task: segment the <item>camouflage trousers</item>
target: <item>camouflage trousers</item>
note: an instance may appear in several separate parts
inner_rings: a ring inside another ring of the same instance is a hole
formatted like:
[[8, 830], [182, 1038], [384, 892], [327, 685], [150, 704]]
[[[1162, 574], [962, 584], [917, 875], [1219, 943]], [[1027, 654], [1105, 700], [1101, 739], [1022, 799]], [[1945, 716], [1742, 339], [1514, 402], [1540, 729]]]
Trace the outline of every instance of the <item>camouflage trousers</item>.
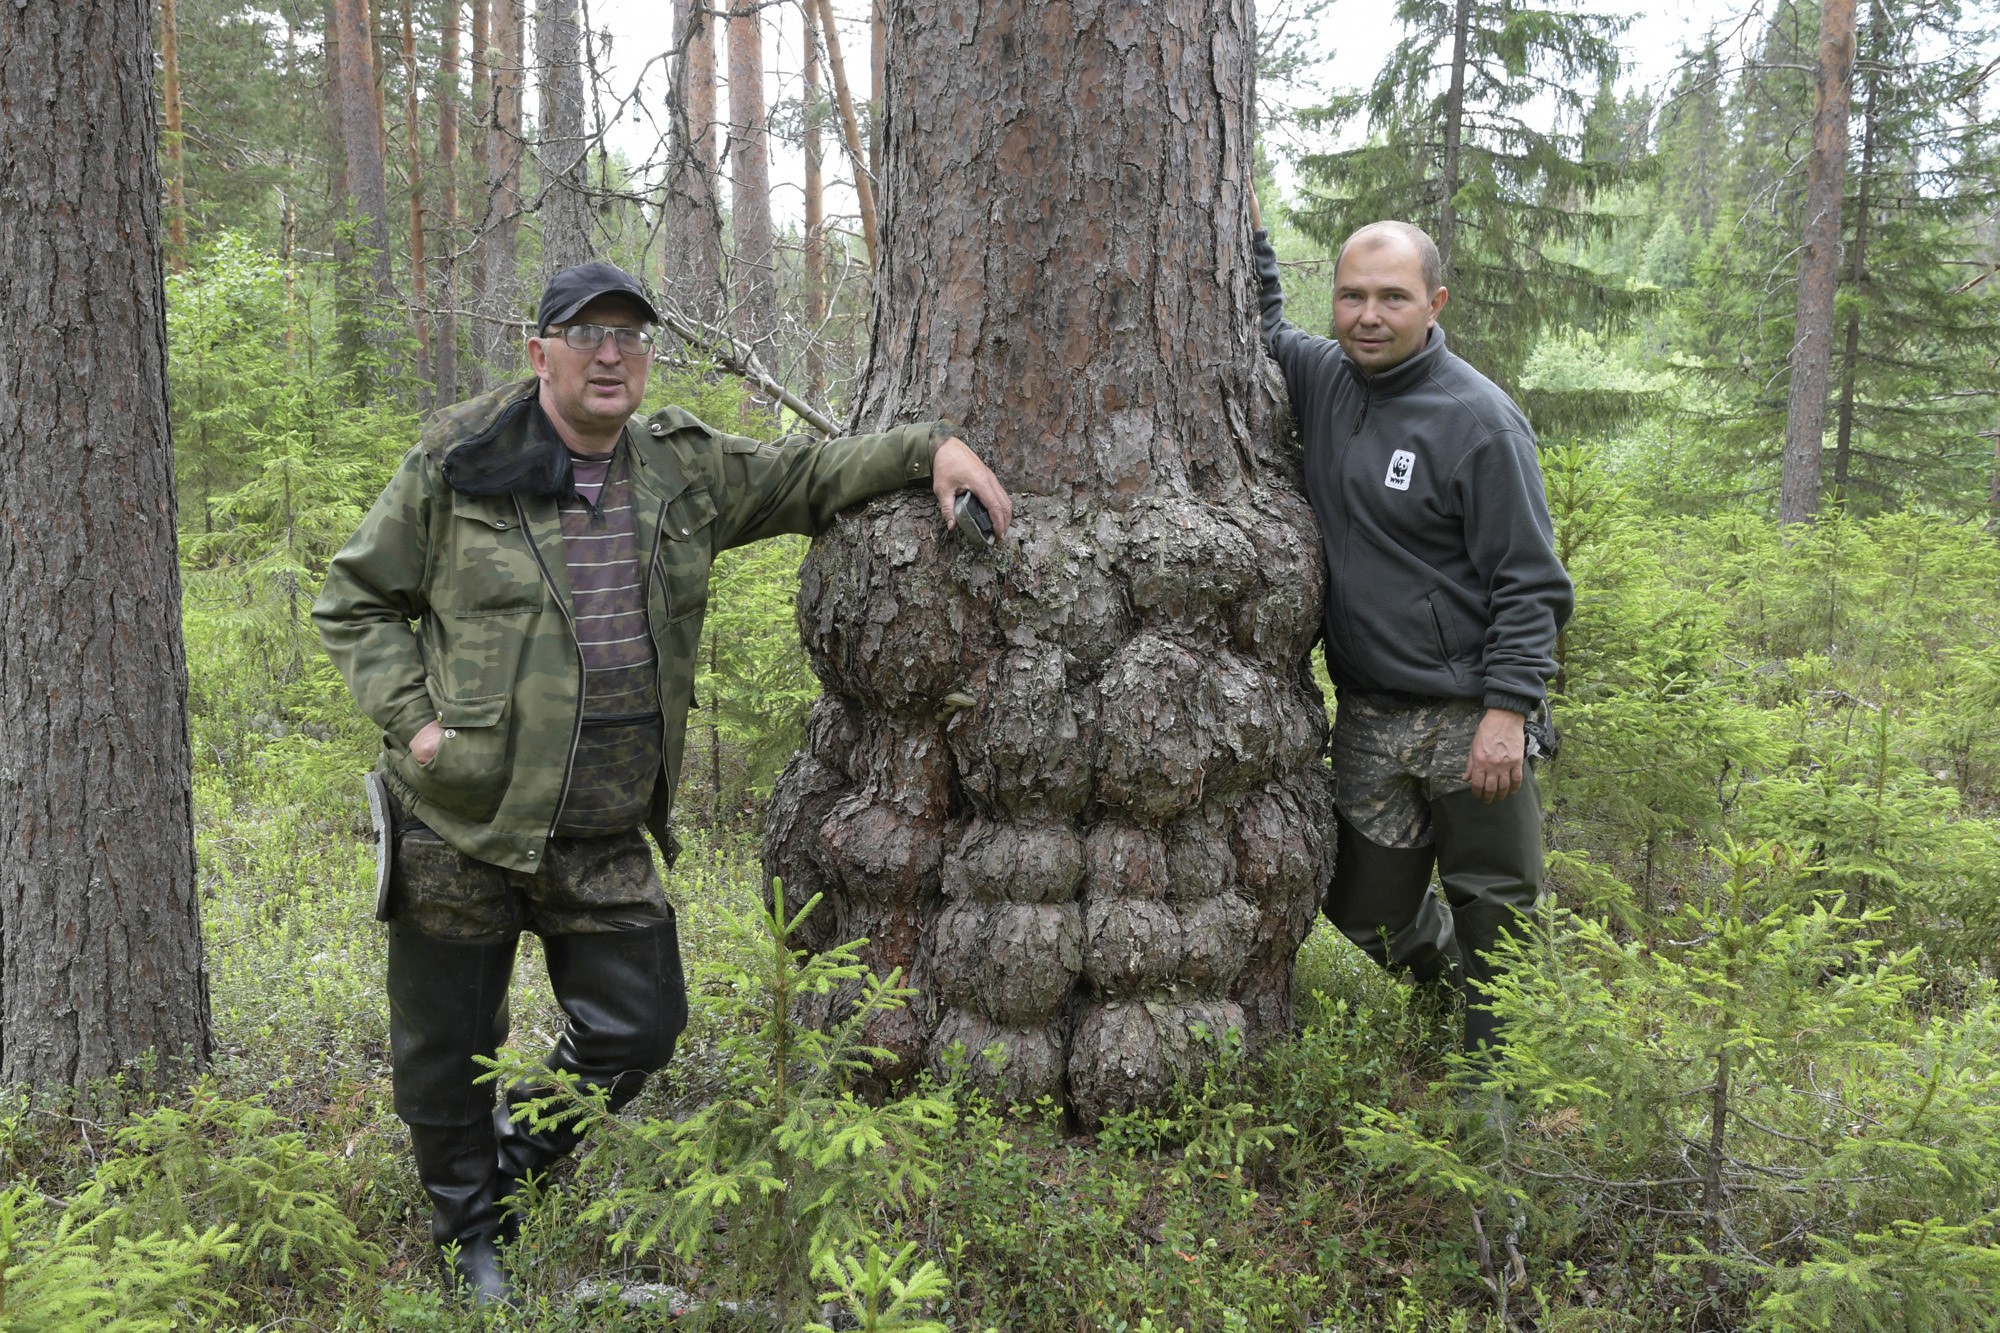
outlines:
[[430, 937], [466, 943], [498, 942], [526, 930], [544, 937], [640, 929], [672, 918], [649, 844], [638, 829], [608, 836], [551, 838], [538, 873], [530, 874], [503, 868], [468, 857], [420, 822], [406, 819], [398, 825], [396, 854], [391, 883], [391, 916]]
[[[1477, 699], [1447, 699], [1401, 708], [1372, 703], [1350, 693], [1340, 697], [1333, 741], [1337, 807], [1357, 832], [1380, 847], [1405, 849], [1429, 846], [1433, 841], [1431, 805], [1436, 799], [1470, 789], [1464, 777], [1474, 736], [1487, 710]], [[1541, 756], [1532, 730], [1525, 739], [1530, 763]]]

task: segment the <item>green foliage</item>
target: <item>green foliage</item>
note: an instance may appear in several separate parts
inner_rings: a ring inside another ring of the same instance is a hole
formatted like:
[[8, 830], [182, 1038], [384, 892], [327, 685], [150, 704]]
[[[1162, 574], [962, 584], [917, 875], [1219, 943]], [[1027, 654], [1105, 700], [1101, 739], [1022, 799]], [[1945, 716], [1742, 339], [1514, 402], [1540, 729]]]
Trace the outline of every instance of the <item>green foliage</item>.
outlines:
[[205, 1283], [211, 1265], [229, 1259], [236, 1248], [226, 1229], [132, 1236], [113, 1233], [107, 1243], [97, 1239], [89, 1212], [75, 1204], [52, 1215], [48, 1203], [29, 1188], [17, 1185], [0, 1191], [0, 1325], [15, 1333], [167, 1333], [223, 1314], [233, 1303]]
[[[596, 1130], [588, 1166], [617, 1183], [581, 1211], [582, 1224], [607, 1230], [613, 1250], [643, 1257], [665, 1250], [715, 1273], [717, 1294], [774, 1301], [782, 1328], [794, 1327], [793, 1311], [811, 1297], [815, 1280], [826, 1280], [874, 1303], [902, 1279], [900, 1261], [881, 1271], [876, 1228], [885, 1214], [902, 1214], [939, 1185], [933, 1142], [954, 1120], [948, 1104], [912, 1095], [877, 1106], [855, 1097], [850, 1085], [891, 1055], [864, 1039], [869, 1019], [900, 1007], [914, 992], [875, 975], [858, 960], [859, 940], [816, 954], [795, 947], [793, 935], [819, 899], [788, 915], [781, 884], [773, 883], [769, 907], [740, 915], [724, 910], [727, 930], [746, 948], [738, 957], [702, 961], [695, 967], [694, 1003], [719, 1031], [718, 1052], [735, 1073], [735, 1084], [684, 1119], [621, 1120], [565, 1079], [552, 1094], [527, 1105], [536, 1125], [579, 1114]], [[799, 1002], [836, 993], [851, 997], [845, 1017], [823, 1030], [799, 1023]], [[520, 1064], [514, 1072], [547, 1079], [537, 1066]], [[921, 1267], [907, 1283], [929, 1287]]]
[[359, 1236], [354, 1222], [335, 1200], [339, 1173], [329, 1155], [310, 1146], [302, 1130], [280, 1128], [280, 1117], [259, 1098], [236, 1100], [222, 1096], [210, 1082], [195, 1087], [189, 1107], [164, 1106], [117, 1131], [118, 1153], [105, 1162], [76, 1206], [101, 1211], [98, 1224], [124, 1235], [229, 1234], [236, 1244], [221, 1266], [242, 1280], [354, 1284], [384, 1264], [382, 1251]]
[[[1332, 247], [1360, 226], [1388, 217], [1417, 223], [1441, 241], [1450, 300], [1440, 320], [1458, 352], [1501, 385], [1516, 389], [1537, 339], [1567, 323], [1593, 325], [1634, 308], [1632, 295], [1585, 268], [1557, 257], [1556, 248], [1606, 233], [1615, 219], [1592, 206], [1597, 196], [1633, 175], [1639, 161], [1586, 131], [1586, 94], [1617, 72], [1619, 20], [1558, 6], [1474, 0], [1467, 33], [1462, 112], [1450, 102], [1456, 6], [1443, 0], [1400, 0], [1396, 13], [1408, 32], [1366, 92], [1342, 94], [1309, 120], [1334, 129], [1365, 115], [1369, 139], [1357, 148], [1306, 156], [1299, 163], [1310, 192], [1294, 212], [1303, 230]], [[1455, 113], [1463, 115], [1456, 165], [1450, 162], [1445, 126]], [[1446, 204], [1455, 218], [1446, 244]]]
[[[923, 1303], [945, 1296], [949, 1288], [941, 1271], [930, 1260], [914, 1263], [919, 1247], [910, 1242], [892, 1258], [875, 1245], [869, 1245], [865, 1261], [847, 1256], [834, 1279], [836, 1290], [822, 1294], [821, 1300], [842, 1302], [854, 1327], [865, 1333], [947, 1333], [945, 1324], [920, 1316]], [[808, 1333], [834, 1333], [828, 1325], [814, 1323], [807, 1325]]]

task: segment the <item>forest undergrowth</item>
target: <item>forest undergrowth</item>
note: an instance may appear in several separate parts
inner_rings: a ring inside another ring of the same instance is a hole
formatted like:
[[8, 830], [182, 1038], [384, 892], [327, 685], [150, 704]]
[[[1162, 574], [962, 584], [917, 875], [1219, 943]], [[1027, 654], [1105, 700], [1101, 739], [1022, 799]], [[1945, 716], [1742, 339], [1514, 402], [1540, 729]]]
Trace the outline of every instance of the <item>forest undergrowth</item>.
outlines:
[[[870, 1057], [845, 1034], [803, 1031], [787, 1018], [793, 996], [860, 981], [839, 952], [807, 959], [784, 942], [803, 903], [772, 903], [756, 860], [757, 810], [816, 690], [790, 618], [800, 545], [773, 543], [720, 563], [681, 803], [685, 852], [669, 874], [696, 1010], [671, 1068], [620, 1118], [558, 1098], [543, 1109], [595, 1118], [586, 1153], [539, 1197], [512, 1257], [525, 1305], [491, 1324], [540, 1329], [842, 1327], [1138, 1333], [1213, 1330], [1989, 1329], [2000, 1319], [2000, 547], [1982, 525], [1918, 512], [1828, 517], [1786, 539], [1749, 499], [1687, 507], [1699, 470], [1670, 424], [1644, 439], [1548, 445], [1542, 458], [1561, 553], [1579, 588], [1554, 690], [1561, 754], [1543, 768], [1552, 885], [1501, 1000], [1515, 1040], [1497, 1066], [1469, 1068], [1449, 1053], [1453, 1016], [1430, 1009], [1321, 925], [1299, 958], [1294, 1036], [1253, 1052], [1217, 1037], [1213, 1067], [1160, 1111], [1117, 1117], [1082, 1135], [1051, 1105], [994, 1106], [951, 1078], [876, 1101], [854, 1093]], [[454, 1329], [484, 1326], [443, 1293], [404, 1133], [390, 1110], [381, 928], [369, 919], [373, 856], [358, 780], [376, 745], [304, 621], [317, 576], [415, 430], [393, 407], [359, 407], [313, 348], [263, 336], [289, 297], [273, 264], [228, 245], [173, 305], [196, 809], [216, 1053], [202, 1078], [166, 1101], [105, 1089], [71, 1103], [0, 1107], [0, 1307], [7, 1330]], [[528, 1060], [547, 1048], [560, 1022], [530, 937], [517, 968], [512, 1047]], [[741, 398], [700, 367], [664, 366], [652, 393], [726, 421]], [[867, 1006], [906, 999], [887, 978], [858, 992]]]
[[[1255, 1053], [1219, 1041], [1213, 1070], [1161, 1112], [1118, 1117], [1083, 1136], [1051, 1106], [995, 1107], [951, 1080], [876, 1105], [847, 1091], [867, 1055], [784, 1022], [787, 995], [841, 981], [839, 956], [808, 960], [779, 944], [800, 903], [771, 911], [755, 858], [755, 827], [690, 780], [688, 848], [670, 874], [697, 1010], [672, 1068], [539, 1199], [514, 1258], [527, 1303], [509, 1327], [767, 1327], [781, 1297], [795, 1326], [1041, 1330], [1992, 1328], [2000, 1314], [2000, 1000], [1990, 976], [2000, 947], [2000, 552], [1983, 529], [1910, 515], [1828, 520], [1790, 543], [1746, 511], [1689, 520], [1652, 514], [1592, 449], [1566, 445], [1544, 455], [1562, 552], [1579, 585], [1579, 613], [1562, 639], [1561, 756], [1545, 768], [1553, 887], [1504, 997], [1515, 1045], [1495, 1069], [1464, 1068], [1448, 1053], [1450, 1024], [1321, 925], [1299, 961], [1296, 1036]], [[357, 781], [372, 740], [285, 606], [283, 577], [226, 574], [211, 562], [189, 602], [200, 852], [217, 1056], [186, 1095], [105, 1115], [17, 1103], [0, 1120], [0, 1226], [11, 1328], [474, 1328], [442, 1292], [402, 1131], [389, 1107], [381, 932], [366, 911], [373, 861]], [[532, 1060], [559, 1025], [530, 937], [517, 972], [513, 1045]], [[785, 645], [783, 596], [766, 595], [767, 642]], [[1478, 1114], [1497, 1092], [1515, 1108], [1510, 1122]]]

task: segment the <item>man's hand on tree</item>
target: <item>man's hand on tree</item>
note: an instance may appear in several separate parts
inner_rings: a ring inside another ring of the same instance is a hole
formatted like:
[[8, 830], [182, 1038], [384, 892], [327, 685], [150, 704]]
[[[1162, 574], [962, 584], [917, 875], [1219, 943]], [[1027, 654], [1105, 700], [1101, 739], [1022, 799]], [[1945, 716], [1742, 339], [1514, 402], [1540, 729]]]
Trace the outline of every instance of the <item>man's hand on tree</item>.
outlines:
[[1011, 498], [993, 473], [961, 439], [953, 435], [940, 445], [933, 459], [933, 486], [947, 530], [954, 521], [954, 506], [959, 492], [971, 491], [987, 509], [996, 541], [1005, 534], [1012, 512]]
[[441, 724], [434, 720], [425, 725], [411, 740], [408, 747], [412, 756], [419, 764], [428, 765], [434, 758], [440, 746], [443, 734]]
[[1474, 737], [1464, 778], [1482, 801], [1487, 803], [1510, 796], [1522, 786], [1525, 757], [1525, 716], [1519, 712], [1489, 707], [1480, 723]]

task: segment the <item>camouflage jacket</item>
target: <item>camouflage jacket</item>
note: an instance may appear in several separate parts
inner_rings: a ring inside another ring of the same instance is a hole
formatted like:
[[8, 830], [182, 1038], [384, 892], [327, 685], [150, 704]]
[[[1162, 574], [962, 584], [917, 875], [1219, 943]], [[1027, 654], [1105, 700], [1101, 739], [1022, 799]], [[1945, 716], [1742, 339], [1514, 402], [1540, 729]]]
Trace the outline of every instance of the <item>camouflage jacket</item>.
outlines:
[[[446, 482], [445, 458], [473, 441], [499, 457], [532, 449], [523, 401], [538, 382], [516, 382], [438, 414], [334, 561], [312, 613], [322, 641], [363, 711], [384, 733], [377, 769], [413, 814], [459, 849], [485, 862], [532, 873], [537, 870], [567, 788], [581, 724], [582, 670], [556, 499], [524, 488], [493, 495], [467, 494]], [[649, 628], [657, 654], [664, 729], [664, 766], [646, 823], [670, 857], [676, 847], [668, 821], [680, 770], [712, 561], [723, 550], [780, 533], [818, 534], [844, 507], [927, 476], [945, 423], [919, 423], [880, 434], [818, 442], [794, 436], [769, 444], [716, 431], [679, 408], [667, 407], [626, 427]], [[428, 766], [414, 761], [407, 743], [433, 719], [447, 735]]]

